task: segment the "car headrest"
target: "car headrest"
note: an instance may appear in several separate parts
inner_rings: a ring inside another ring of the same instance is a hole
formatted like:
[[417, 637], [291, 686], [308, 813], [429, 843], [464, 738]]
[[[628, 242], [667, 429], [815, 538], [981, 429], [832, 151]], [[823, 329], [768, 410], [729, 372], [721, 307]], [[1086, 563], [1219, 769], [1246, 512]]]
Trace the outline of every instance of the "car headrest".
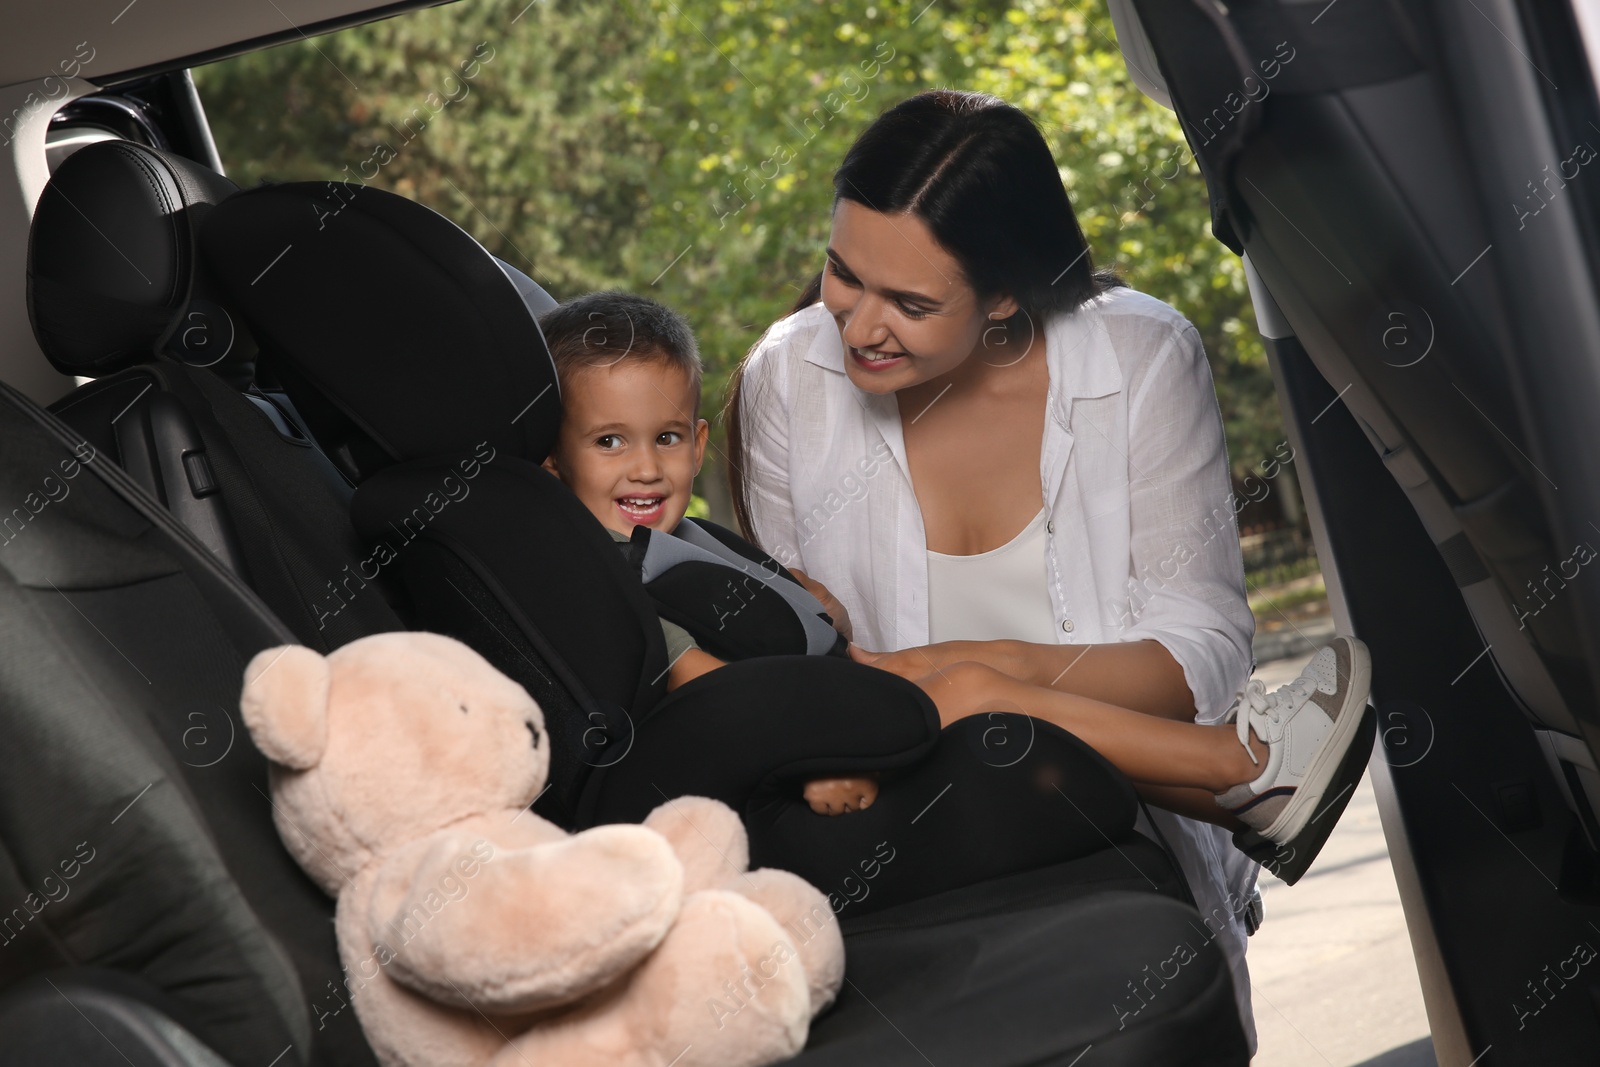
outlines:
[[245, 318], [269, 363], [320, 438], [333, 413], [348, 419], [381, 455], [363, 463], [346, 441], [321, 441], [359, 477], [389, 463], [470, 451], [483, 442], [522, 458], [541, 462], [555, 442], [561, 412], [555, 369], [534, 315], [540, 299], [555, 304], [536, 284], [491, 255], [467, 233], [433, 210], [381, 189], [349, 183], [309, 182], [267, 186], [239, 194], [211, 212], [199, 243], [233, 310]]
[[[33, 216], [28, 248], [27, 295], [30, 321], [41, 349], [56, 369], [66, 374], [97, 376], [152, 359], [162, 347], [213, 343], [213, 351], [228, 351], [233, 333], [224, 313], [209, 300], [209, 286], [196, 277], [196, 235], [204, 215], [238, 188], [226, 178], [182, 157], [127, 141], [113, 140], [90, 144], [67, 157], [46, 185]], [[176, 358], [201, 359], [176, 350]]]

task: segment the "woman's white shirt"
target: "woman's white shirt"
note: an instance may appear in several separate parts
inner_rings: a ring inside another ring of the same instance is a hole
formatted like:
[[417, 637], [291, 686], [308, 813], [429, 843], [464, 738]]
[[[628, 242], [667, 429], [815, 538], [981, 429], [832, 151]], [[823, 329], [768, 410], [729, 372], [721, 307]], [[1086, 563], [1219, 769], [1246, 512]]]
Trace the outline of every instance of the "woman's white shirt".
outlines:
[[[1196, 329], [1169, 305], [1129, 288], [1116, 288], [1047, 321], [1043, 330], [1050, 385], [1039, 474], [1046, 509], [1046, 580], [1058, 644], [1159, 641], [1182, 667], [1203, 724], [1222, 720], [1252, 671], [1253, 616], [1248, 609], [1221, 417], [1208, 364]], [[846, 376], [844, 347], [829, 311], [820, 302], [771, 326], [744, 366], [740, 403], [748, 467], [748, 504], [757, 542], [786, 566], [798, 566], [833, 592], [850, 613], [856, 642], [869, 650], [895, 650], [929, 643], [928, 557], [922, 516], [911, 485], [896, 397], [863, 393]], [[1241, 912], [1257, 870], [1218, 827], [1157, 812], [1208, 922], [1231, 961], [1249, 1029]]]

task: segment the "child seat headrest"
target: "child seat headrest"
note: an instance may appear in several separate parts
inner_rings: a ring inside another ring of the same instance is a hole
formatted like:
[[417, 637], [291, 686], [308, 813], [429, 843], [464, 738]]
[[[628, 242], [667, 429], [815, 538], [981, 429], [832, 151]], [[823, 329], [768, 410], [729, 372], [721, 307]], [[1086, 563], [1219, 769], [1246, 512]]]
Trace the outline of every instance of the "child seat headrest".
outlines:
[[[207, 212], [238, 189], [224, 177], [183, 157], [127, 141], [115, 140], [90, 144], [67, 157], [46, 185], [33, 216], [28, 247], [27, 298], [30, 321], [41, 348], [54, 367], [65, 374], [99, 376], [154, 358], [160, 347], [191, 343], [217, 351], [233, 337], [225, 312], [210, 302], [191, 304], [210, 295], [209, 285], [196, 274], [196, 235]], [[175, 350], [174, 355], [197, 362], [210, 357]]]
[[350, 421], [390, 463], [472, 451], [484, 441], [511, 455], [539, 463], [554, 444], [561, 414], [556, 373], [531, 307], [551, 299], [529, 279], [518, 280], [471, 236], [429, 208], [380, 189], [350, 183], [296, 182], [243, 191], [211, 213], [201, 237], [202, 251], [233, 305], [250, 325], [265, 359], [285, 371], [283, 383], [321, 438], [315, 412], [320, 405]]

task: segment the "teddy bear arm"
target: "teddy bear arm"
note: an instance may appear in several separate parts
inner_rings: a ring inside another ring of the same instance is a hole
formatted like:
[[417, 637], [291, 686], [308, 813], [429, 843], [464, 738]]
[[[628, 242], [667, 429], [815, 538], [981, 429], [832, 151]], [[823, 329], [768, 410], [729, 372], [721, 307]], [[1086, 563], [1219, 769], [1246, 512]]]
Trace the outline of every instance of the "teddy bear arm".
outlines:
[[669, 841], [685, 870], [685, 895], [704, 889], [723, 888], [737, 881], [748, 868], [749, 852], [746, 831], [737, 814], [723, 803], [703, 797], [681, 796], [667, 801], [652, 811], [642, 824], [661, 834]]
[[[368, 928], [376, 943], [388, 943], [392, 959], [384, 969], [398, 983], [443, 1003], [491, 1014], [529, 1011], [569, 1002], [612, 980], [650, 953], [669, 930], [681, 901], [682, 870], [663, 838], [638, 826], [603, 827], [555, 842], [518, 848], [492, 848], [471, 878], [457, 877], [467, 840], [439, 842], [422, 855], [392, 859], [378, 880]], [[444, 885], [457, 885], [454, 895], [439, 892]]]

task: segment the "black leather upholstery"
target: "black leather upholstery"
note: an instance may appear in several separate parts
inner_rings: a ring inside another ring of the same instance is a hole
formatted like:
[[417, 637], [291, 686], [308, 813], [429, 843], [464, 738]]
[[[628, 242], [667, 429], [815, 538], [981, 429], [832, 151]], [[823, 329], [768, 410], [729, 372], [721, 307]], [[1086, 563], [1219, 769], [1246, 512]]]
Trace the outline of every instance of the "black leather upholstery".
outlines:
[[120, 972], [89, 968], [69, 968], [37, 975], [0, 993], [0, 1031], [6, 1038], [0, 1045], [0, 1067], [29, 1067], [65, 1063], [81, 1067], [226, 1067], [227, 1063], [176, 1019], [186, 1014], [181, 1003], [131, 976]]
[[47, 968], [101, 966], [132, 974], [178, 1001], [194, 1035], [233, 1063], [264, 1062], [292, 1044], [302, 1063], [372, 1062], [352, 1013], [312, 1018], [341, 977], [333, 942], [330, 901], [282, 848], [271, 820], [265, 761], [237, 718], [239, 679], [251, 654], [290, 639], [288, 631], [172, 517], [91, 445], [7, 388], [0, 388], [0, 500], [18, 503], [0, 525], [0, 700], [7, 740], [0, 748], [0, 922], [0, 989]]
[[229, 180], [180, 156], [124, 141], [105, 141], [88, 146], [69, 157], [48, 182], [36, 209], [30, 235], [28, 270], [28, 307], [35, 334], [51, 364], [67, 375], [102, 375], [151, 358], [188, 309], [194, 280], [195, 235], [207, 211], [237, 190]]

